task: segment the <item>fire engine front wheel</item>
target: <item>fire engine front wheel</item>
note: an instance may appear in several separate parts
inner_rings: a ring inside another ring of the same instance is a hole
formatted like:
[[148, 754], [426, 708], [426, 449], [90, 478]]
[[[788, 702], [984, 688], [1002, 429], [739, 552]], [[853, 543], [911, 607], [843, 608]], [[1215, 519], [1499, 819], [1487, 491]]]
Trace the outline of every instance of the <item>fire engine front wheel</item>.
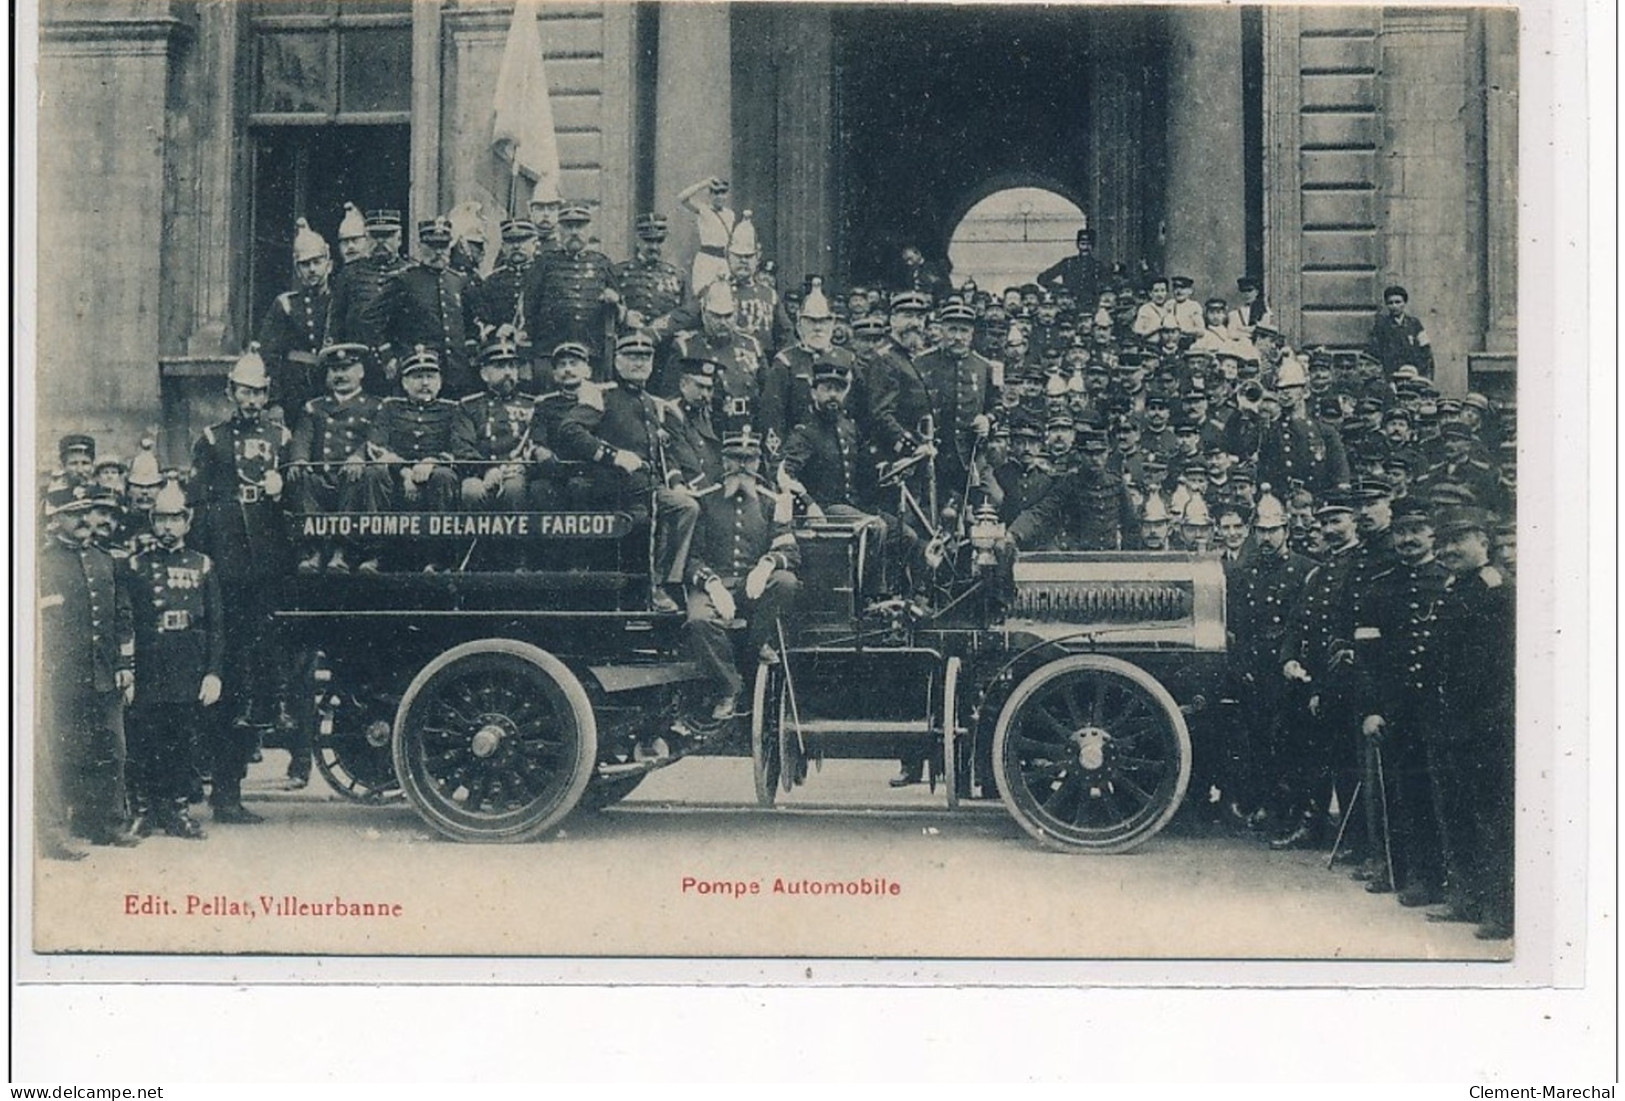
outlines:
[[597, 753], [596, 725], [589, 698], [579, 679], [556, 656], [516, 640], [488, 639], [462, 644], [436, 657], [411, 682], [396, 713], [393, 748], [395, 771], [409, 800], [429, 825], [449, 838], [473, 842], [518, 842], [536, 838], [557, 824], [576, 806], [593, 774]]
[[1184, 718], [1172, 696], [1154, 677], [1130, 663], [1101, 654], [1072, 655], [1039, 667], [1019, 684], [998, 714], [992, 749], [995, 777], [1003, 802], [1023, 828], [1046, 847], [1067, 852], [1119, 853], [1130, 850], [1156, 834], [1177, 811], [1189, 781], [1192, 751]]

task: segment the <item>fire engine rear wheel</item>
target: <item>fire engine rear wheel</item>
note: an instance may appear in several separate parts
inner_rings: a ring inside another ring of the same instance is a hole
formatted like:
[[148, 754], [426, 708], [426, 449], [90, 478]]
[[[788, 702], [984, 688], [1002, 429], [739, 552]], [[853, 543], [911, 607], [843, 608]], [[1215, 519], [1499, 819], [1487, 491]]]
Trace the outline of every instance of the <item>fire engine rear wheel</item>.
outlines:
[[752, 695], [751, 740], [753, 771], [757, 801], [762, 807], [770, 807], [775, 803], [781, 768], [778, 731], [779, 695], [779, 676], [774, 665], [758, 664]]
[[1118, 853], [1128, 851], [1155, 835], [1177, 811], [1189, 781], [1192, 751], [1184, 718], [1172, 696], [1154, 677], [1130, 663], [1103, 654], [1072, 655], [1039, 667], [1016, 687], [997, 718], [992, 748], [995, 776], [1003, 802], [1023, 828], [1048, 848], [1070, 852]]
[[[387, 719], [369, 719], [356, 715], [345, 715], [332, 732], [327, 734], [318, 731], [314, 739], [314, 760], [316, 768], [332, 789], [344, 798], [365, 804], [377, 804], [401, 799], [402, 790], [395, 774]], [[381, 739], [371, 730], [374, 722], [380, 723]], [[358, 730], [352, 723], [358, 719], [361, 725]]]
[[488, 639], [462, 644], [436, 657], [411, 682], [397, 711], [394, 734], [395, 769], [410, 802], [433, 828], [452, 839], [476, 842], [518, 842], [536, 838], [560, 822], [577, 804], [593, 774], [597, 755], [596, 725], [589, 698], [579, 679], [556, 656], [516, 640]]

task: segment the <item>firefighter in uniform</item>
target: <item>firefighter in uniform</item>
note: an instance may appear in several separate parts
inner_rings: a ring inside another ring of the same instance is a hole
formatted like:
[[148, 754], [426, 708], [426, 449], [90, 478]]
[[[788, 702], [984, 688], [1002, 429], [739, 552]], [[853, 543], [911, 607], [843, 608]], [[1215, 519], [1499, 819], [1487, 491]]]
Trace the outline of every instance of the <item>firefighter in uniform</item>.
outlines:
[[[1425, 504], [1413, 500], [1395, 512], [1392, 526], [1396, 559], [1394, 566], [1375, 580], [1354, 633], [1358, 663], [1363, 667], [1364, 711], [1360, 732], [1382, 756], [1380, 786], [1399, 902], [1407, 906], [1430, 905], [1444, 900], [1444, 857], [1431, 784], [1432, 771], [1440, 760], [1439, 725], [1444, 719], [1439, 709], [1434, 611], [1450, 573], [1435, 558], [1433, 520]], [[1375, 879], [1366, 889], [1379, 891], [1384, 882]]]
[[727, 436], [723, 449], [725, 472], [721, 490], [701, 498], [688, 567], [686, 636], [691, 657], [717, 687], [718, 698], [711, 717], [719, 722], [733, 716], [744, 686], [728, 635], [728, 626], [742, 620], [747, 654], [770, 664], [781, 660], [776, 647], [781, 634], [789, 635], [788, 621], [799, 590], [799, 554], [791, 526], [789, 499], [776, 496], [760, 482], [761, 441], [747, 428]]
[[586, 233], [592, 217], [585, 206], [573, 205], [561, 210], [558, 221], [564, 232], [563, 248], [546, 254], [528, 271], [523, 294], [523, 308], [526, 328], [535, 348], [551, 348], [564, 341], [582, 343], [592, 349], [603, 349], [613, 328], [619, 298], [613, 263], [600, 252], [587, 248]]
[[943, 328], [944, 346], [922, 355], [915, 364], [930, 396], [930, 410], [937, 429], [937, 475], [939, 504], [959, 506], [974, 473], [980, 466], [979, 450], [991, 431], [991, 413], [997, 403], [990, 362], [971, 351], [975, 318], [974, 310], [961, 302], [951, 301], [937, 313]]
[[151, 514], [156, 546], [130, 558], [129, 574], [136, 649], [136, 681], [141, 689], [128, 716], [129, 760], [140, 813], [148, 825], [180, 838], [202, 839], [204, 830], [188, 813], [188, 798], [195, 770], [194, 745], [213, 743], [214, 708], [223, 690], [224, 631], [222, 598], [216, 571], [208, 556], [184, 545], [192, 516], [179, 483], [170, 482], [159, 493]]
[[454, 237], [449, 220], [442, 217], [418, 223], [418, 238], [423, 250], [422, 259], [391, 275], [366, 313], [371, 327], [382, 335], [383, 353], [391, 358], [385, 374], [392, 374], [397, 357], [405, 350], [421, 346], [436, 352], [447, 398], [466, 396], [476, 388], [467, 345], [477, 332], [472, 297], [469, 293], [466, 278], [449, 268], [450, 250]]
[[113, 510], [111, 499], [83, 484], [51, 490], [45, 504], [56, 530], [40, 552], [38, 571], [41, 669], [48, 672], [42, 679], [36, 741], [36, 805], [39, 854], [50, 859], [80, 859], [85, 853], [69, 844], [69, 831], [97, 845], [130, 846], [139, 842], [129, 828], [126, 805], [124, 707], [134, 694], [134, 635], [126, 576], [110, 555], [91, 544], [92, 513]]
[[124, 549], [131, 555], [154, 546], [152, 533], [150, 512], [159, 491], [165, 483], [151, 439], [145, 439], [131, 462], [127, 480], [128, 508], [120, 530]]
[[[520, 333], [520, 350], [522, 361], [532, 349], [525, 328], [522, 307], [522, 291], [530, 269], [535, 264], [540, 244], [535, 224], [525, 219], [507, 219], [501, 223], [501, 247], [497, 264], [479, 286], [471, 290], [476, 320], [483, 330], [509, 325]], [[529, 363], [521, 363], [521, 387], [528, 390], [536, 389]]]
[[683, 473], [667, 453], [671, 433], [666, 422], [666, 406], [644, 389], [653, 369], [655, 342], [652, 334], [636, 330], [619, 337], [616, 352], [617, 383], [583, 386], [579, 402], [561, 421], [556, 447], [563, 458], [594, 464], [584, 493], [593, 507], [622, 509], [648, 518], [648, 493], [654, 492], [655, 549], [651, 566], [651, 608], [660, 613], [676, 612], [678, 608], [665, 586], [682, 584], [687, 579], [686, 564], [700, 507], [692, 492], [678, 488]]
[[372, 252], [372, 242], [367, 232], [365, 219], [352, 202], [346, 202], [343, 207], [344, 212], [337, 231], [337, 242], [340, 262], [345, 268], [363, 259]]
[[1437, 520], [1439, 560], [1451, 573], [1435, 610], [1439, 668], [1442, 752], [1435, 776], [1439, 787], [1446, 859], [1446, 908], [1436, 919], [1479, 921], [1475, 935], [1481, 939], [1505, 939], [1513, 934], [1515, 714], [1514, 710], [1516, 601], [1512, 581], [1489, 561], [1489, 514], [1471, 506], [1442, 511]]
[[680, 465], [685, 483], [695, 491], [721, 485], [723, 478], [722, 438], [716, 429], [714, 391], [719, 365], [710, 359], [692, 358], [681, 361], [677, 409], [681, 416], [671, 428], [675, 438], [673, 456]]
[[261, 729], [284, 717], [281, 698], [285, 672], [271, 615], [273, 594], [287, 567], [288, 550], [284, 539], [281, 471], [290, 451], [291, 435], [283, 424], [266, 416], [270, 379], [253, 345], [228, 374], [228, 394], [236, 410], [229, 420], [206, 428], [193, 449], [191, 491], [198, 508], [198, 548], [210, 556], [218, 573], [222, 596], [230, 613], [225, 622], [224, 685], [228, 708], [224, 728], [213, 733], [211, 804], [216, 822], [254, 823], [261, 818], [242, 806], [240, 787]]
[[1105, 431], [1088, 426], [1078, 433], [1078, 445], [1084, 459], [1077, 469], [1060, 476], [1055, 486], [1011, 524], [1010, 535], [1019, 546], [1035, 551], [1060, 545], [1064, 539], [1071, 548], [1083, 550], [1116, 550], [1134, 544], [1139, 520], [1126, 486], [1108, 473], [1109, 445]]
[[[389, 278], [408, 265], [400, 255], [401, 217], [399, 210], [370, 211], [365, 220], [365, 228], [372, 247], [363, 258], [347, 263], [333, 282], [325, 337], [335, 342], [365, 344], [376, 351], [387, 340], [374, 322], [374, 305]], [[375, 358], [371, 365], [373, 372], [365, 380], [366, 390], [381, 395], [390, 393], [394, 381], [383, 374], [383, 363]]]
[[[759, 341], [735, 328], [735, 305], [732, 288], [725, 280], [707, 286], [701, 296], [699, 327], [678, 332], [673, 340], [665, 378], [655, 381], [652, 392], [669, 397], [676, 393], [676, 381], [671, 364], [693, 359], [707, 359], [716, 364], [714, 408], [718, 428], [726, 435], [754, 422], [760, 411], [763, 380], [767, 362]], [[663, 322], [670, 325], [679, 315], [667, 315]]]
[[553, 458], [544, 441], [537, 438], [536, 400], [518, 390], [518, 347], [512, 328], [497, 329], [481, 352], [480, 376], [488, 388], [461, 401], [453, 425], [453, 453], [458, 462], [473, 464], [465, 468], [461, 486], [461, 502], [468, 509], [494, 508], [505, 511], [520, 511], [528, 506], [542, 512], [555, 505], [551, 483], [533, 478], [537, 464]]
[[676, 267], [661, 257], [661, 247], [668, 235], [668, 223], [664, 216], [652, 212], [638, 215], [635, 226], [637, 241], [634, 258], [615, 266], [614, 278], [630, 321], [634, 311], [640, 318], [651, 321], [672, 312], [685, 300], [687, 293], [683, 277]]
[[305, 403], [323, 392], [316, 360], [325, 342], [331, 299], [329, 284], [332, 264], [328, 243], [301, 218], [296, 221], [293, 256], [299, 287], [278, 296], [261, 324], [259, 341], [272, 381], [271, 403], [281, 409], [288, 426], [296, 428]]
[[1252, 811], [1251, 823], [1269, 816], [1278, 820], [1291, 808], [1281, 801], [1292, 793], [1282, 789], [1283, 763], [1291, 752], [1284, 720], [1287, 696], [1278, 658], [1292, 613], [1299, 603], [1306, 577], [1315, 564], [1288, 547], [1288, 511], [1278, 498], [1266, 492], [1259, 500], [1252, 525], [1258, 553], [1240, 561], [1230, 574], [1226, 616], [1233, 636], [1234, 663], [1239, 678], [1241, 710], [1258, 736], [1251, 742], [1256, 754], [1245, 785], [1253, 800], [1242, 809]]
[[[1285, 832], [1270, 843], [1277, 850], [1318, 846], [1324, 824], [1316, 799], [1332, 785], [1340, 747], [1336, 739], [1352, 709], [1345, 697], [1349, 682], [1348, 669], [1352, 654], [1346, 614], [1346, 593], [1358, 543], [1353, 507], [1345, 493], [1328, 494], [1315, 513], [1327, 548], [1326, 557], [1306, 576], [1301, 600], [1289, 619], [1278, 657], [1289, 694], [1287, 735], [1295, 748], [1281, 770], [1298, 812], [1285, 823]], [[1339, 791], [1341, 809], [1347, 814], [1350, 791]]]
[[[457, 498], [459, 485], [453, 466], [453, 425], [458, 409], [457, 403], [440, 397], [441, 375], [437, 352], [420, 344], [401, 366], [400, 375], [404, 395], [385, 399], [368, 433], [368, 451], [372, 463], [363, 475], [363, 511], [387, 511], [396, 506], [409, 511], [450, 512]], [[363, 572], [373, 572], [379, 567], [375, 558], [361, 565]]]
[[1264, 429], [1259, 447], [1258, 470], [1261, 479], [1275, 485], [1303, 484], [1318, 495], [1339, 486], [1350, 484], [1350, 471], [1341, 439], [1335, 428], [1320, 423], [1309, 416], [1306, 409], [1307, 377], [1297, 358], [1283, 360], [1276, 382], [1283, 404], [1283, 417]]
[[[363, 344], [331, 344], [323, 349], [318, 360], [326, 376], [326, 394], [308, 401], [292, 438], [288, 474], [291, 507], [298, 515], [362, 511], [362, 479], [366, 468], [368, 432], [381, 411], [382, 401], [361, 389], [371, 351]], [[350, 568], [342, 538], [336, 537], [307, 544], [297, 568], [301, 574], [314, 574], [324, 569], [343, 574]]]
[[784, 344], [792, 328], [791, 320], [771, 277], [760, 270], [760, 249], [751, 211], [746, 210], [732, 232], [727, 249], [727, 260], [735, 305], [734, 325], [738, 330], [754, 338], [768, 356]]
[[814, 278], [795, 322], [799, 339], [797, 343], [778, 352], [768, 366], [762, 380], [760, 413], [755, 425], [761, 430], [769, 462], [778, 457], [792, 428], [808, 418], [812, 406], [812, 386], [815, 366], [822, 362], [844, 368], [850, 380], [854, 374], [855, 361], [851, 353], [832, 344], [835, 318], [819, 278]]

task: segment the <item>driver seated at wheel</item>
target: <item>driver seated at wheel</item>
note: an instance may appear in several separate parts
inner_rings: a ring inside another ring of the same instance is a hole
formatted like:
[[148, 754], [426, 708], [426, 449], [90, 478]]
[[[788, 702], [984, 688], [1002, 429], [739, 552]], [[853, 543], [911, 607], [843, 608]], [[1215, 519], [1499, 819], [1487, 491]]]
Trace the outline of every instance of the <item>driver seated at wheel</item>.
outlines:
[[700, 498], [700, 513], [690, 557], [685, 631], [688, 654], [717, 688], [718, 699], [711, 716], [719, 722], [734, 716], [744, 684], [728, 633], [730, 627], [744, 627], [745, 653], [770, 664], [781, 660], [774, 643], [789, 634], [789, 621], [799, 590], [799, 551], [791, 526], [793, 502], [789, 495], [775, 495], [760, 479], [762, 439], [746, 426], [724, 437], [722, 488]]
[[682, 482], [682, 469], [666, 455], [673, 438], [666, 422], [671, 408], [644, 390], [654, 368], [655, 340], [648, 332], [634, 330], [621, 336], [616, 343], [615, 367], [619, 382], [597, 385], [582, 383], [578, 402], [559, 423], [555, 449], [565, 459], [593, 464], [582, 493], [588, 508], [627, 510], [637, 518], [648, 518], [650, 491], [654, 498], [655, 545], [650, 580], [650, 608], [660, 613], [676, 613], [680, 609], [666, 587], [683, 584], [701, 503]]

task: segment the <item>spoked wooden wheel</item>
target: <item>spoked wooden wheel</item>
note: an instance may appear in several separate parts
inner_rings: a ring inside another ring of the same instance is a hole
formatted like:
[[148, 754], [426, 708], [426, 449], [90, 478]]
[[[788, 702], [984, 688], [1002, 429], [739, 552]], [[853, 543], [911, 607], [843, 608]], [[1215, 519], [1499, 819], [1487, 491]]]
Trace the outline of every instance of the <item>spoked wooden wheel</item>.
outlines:
[[992, 748], [994, 770], [1001, 797], [1016, 820], [1045, 846], [1062, 851], [1112, 853], [1128, 851], [1157, 833], [1177, 811], [1189, 781], [1191, 750], [1186, 722], [1172, 696], [1152, 675], [1120, 659], [1087, 653], [1066, 657], [1040, 667], [1017, 686], [998, 717]]
[[376, 804], [399, 800], [403, 793], [395, 772], [392, 747], [392, 721], [395, 705], [393, 698], [367, 699], [338, 692], [339, 704], [332, 709], [330, 725], [318, 722], [313, 738], [313, 758], [317, 770], [332, 789], [344, 798], [366, 804]]
[[524, 642], [490, 638], [460, 645], [435, 658], [413, 679], [397, 711], [394, 734], [395, 770], [410, 801], [433, 828], [453, 839], [480, 842], [516, 842], [535, 838], [559, 822], [575, 807], [593, 774], [597, 754], [595, 721], [587, 693], [576, 676], [556, 657]]
[[780, 762], [778, 732], [778, 712], [779, 676], [776, 666], [764, 663], [758, 665], [753, 687], [751, 725], [751, 749], [756, 796], [759, 805], [766, 807], [774, 806], [780, 775]]

